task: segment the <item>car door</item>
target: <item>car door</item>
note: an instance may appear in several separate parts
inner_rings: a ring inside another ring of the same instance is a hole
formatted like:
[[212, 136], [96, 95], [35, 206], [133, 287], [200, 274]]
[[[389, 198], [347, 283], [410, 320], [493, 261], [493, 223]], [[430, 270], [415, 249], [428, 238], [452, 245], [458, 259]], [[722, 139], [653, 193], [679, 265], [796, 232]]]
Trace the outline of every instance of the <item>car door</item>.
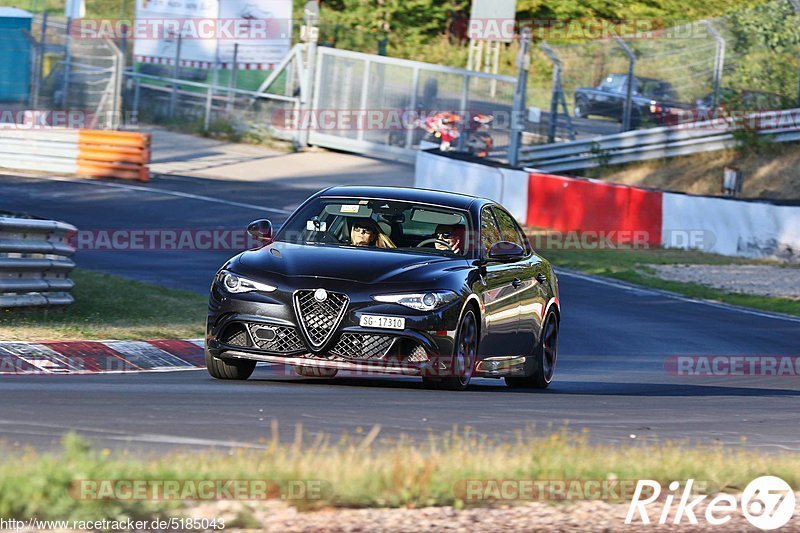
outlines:
[[547, 273], [541, 259], [533, 251], [529, 241], [520, 227], [509, 213], [499, 206], [494, 206], [493, 210], [500, 229], [502, 240], [514, 242], [526, 250], [526, 257], [518, 262], [506, 265], [514, 274], [514, 283], [517, 287], [517, 295], [519, 313], [516, 337], [513, 342], [519, 353], [528, 353], [538, 339], [548, 298], [547, 281]]
[[[514, 281], [518, 275], [514, 264], [490, 262], [484, 266], [484, 272], [481, 277], [479, 294], [484, 308], [485, 329], [479, 350], [482, 356], [518, 355], [517, 335], [519, 310], [517, 291]], [[502, 240], [498, 224], [490, 207], [486, 205], [481, 212], [480, 237], [482, 258], [488, 259], [488, 252], [492, 245]]]

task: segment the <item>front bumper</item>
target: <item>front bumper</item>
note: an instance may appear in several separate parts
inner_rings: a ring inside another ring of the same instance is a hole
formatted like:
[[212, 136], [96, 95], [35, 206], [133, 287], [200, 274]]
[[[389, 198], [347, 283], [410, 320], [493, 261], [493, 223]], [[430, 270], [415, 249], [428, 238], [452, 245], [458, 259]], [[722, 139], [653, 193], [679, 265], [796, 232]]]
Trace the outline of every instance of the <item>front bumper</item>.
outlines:
[[[226, 359], [246, 359], [299, 366], [309, 366], [406, 375], [420, 375], [445, 372], [451, 367], [455, 333], [464, 302], [459, 299], [435, 312], [418, 312], [396, 304], [376, 302], [371, 297], [375, 289], [362, 287], [358, 284], [325, 280], [324, 287], [328, 291], [347, 294], [349, 302], [340, 323], [324, 346], [313, 349], [301, 324], [292, 296], [295, 290], [319, 288], [323, 284], [319, 279], [294, 281], [293, 286], [270, 293], [230, 294], [215, 283], [211, 290], [206, 337], [206, 348], [210, 356]], [[401, 330], [363, 327], [359, 325], [362, 314], [370, 314], [405, 318], [405, 329]]]

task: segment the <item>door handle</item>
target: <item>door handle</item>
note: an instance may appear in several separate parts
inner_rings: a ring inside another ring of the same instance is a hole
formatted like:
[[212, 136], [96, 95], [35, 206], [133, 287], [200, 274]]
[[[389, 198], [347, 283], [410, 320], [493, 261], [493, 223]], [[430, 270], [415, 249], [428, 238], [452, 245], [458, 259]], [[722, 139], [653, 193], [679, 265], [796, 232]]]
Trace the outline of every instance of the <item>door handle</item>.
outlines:
[[514, 278], [514, 279], [511, 284], [514, 288], [517, 288], [522, 285], [522, 281], [518, 278]]
[[547, 282], [547, 277], [545, 274], [541, 273], [540, 273], [538, 274], [537, 274], [536, 278], [539, 283], [544, 284]]

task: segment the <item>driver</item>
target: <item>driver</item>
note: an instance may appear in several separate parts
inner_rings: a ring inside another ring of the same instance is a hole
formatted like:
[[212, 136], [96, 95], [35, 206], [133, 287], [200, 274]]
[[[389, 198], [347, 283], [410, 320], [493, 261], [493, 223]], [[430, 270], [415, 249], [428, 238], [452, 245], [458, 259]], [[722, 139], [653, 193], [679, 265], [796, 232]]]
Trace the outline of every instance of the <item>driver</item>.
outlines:
[[397, 248], [391, 240], [382, 230], [378, 224], [372, 218], [360, 218], [353, 222], [351, 230], [351, 242], [353, 246], [387, 248]]
[[449, 246], [449, 248], [442, 243], [438, 242], [434, 243], [436, 249], [444, 251], [452, 251], [453, 253], [460, 254], [463, 252], [465, 232], [465, 227], [459, 224], [449, 225], [441, 224], [437, 226], [434, 237], [437, 239], [446, 242]]

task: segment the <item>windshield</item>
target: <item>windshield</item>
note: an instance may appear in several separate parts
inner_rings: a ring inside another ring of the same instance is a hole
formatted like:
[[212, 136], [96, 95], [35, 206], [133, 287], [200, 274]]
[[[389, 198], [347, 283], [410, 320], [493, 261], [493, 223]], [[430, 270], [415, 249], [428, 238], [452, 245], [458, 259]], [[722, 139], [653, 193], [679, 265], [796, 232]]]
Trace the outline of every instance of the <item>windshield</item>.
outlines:
[[401, 201], [357, 198], [323, 198], [313, 200], [283, 225], [273, 240], [297, 244], [310, 244], [427, 253], [452, 257], [464, 257], [471, 253], [467, 237], [471, 229], [467, 212], [456, 209]]

